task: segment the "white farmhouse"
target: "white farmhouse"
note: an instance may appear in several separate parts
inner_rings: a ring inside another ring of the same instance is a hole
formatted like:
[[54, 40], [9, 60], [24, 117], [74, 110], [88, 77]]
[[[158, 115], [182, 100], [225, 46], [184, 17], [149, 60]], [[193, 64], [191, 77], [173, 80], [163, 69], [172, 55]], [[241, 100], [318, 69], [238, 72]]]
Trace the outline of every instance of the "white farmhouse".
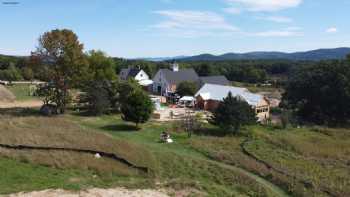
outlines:
[[122, 69], [119, 75], [120, 79], [123, 80], [127, 80], [130, 78], [132, 78], [139, 82], [140, 85], [144, 86], [148, 86], [153, 84], [153, 81], [152, 81], [147, 73], [141, 69], [135, 68], [129, 68], [125, 69]]

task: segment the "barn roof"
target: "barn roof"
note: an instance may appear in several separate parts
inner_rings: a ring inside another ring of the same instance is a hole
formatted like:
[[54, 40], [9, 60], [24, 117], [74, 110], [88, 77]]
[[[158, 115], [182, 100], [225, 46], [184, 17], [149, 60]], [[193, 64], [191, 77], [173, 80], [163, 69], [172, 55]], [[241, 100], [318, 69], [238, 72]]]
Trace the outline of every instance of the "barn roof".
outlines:
[[200, 79], [201, 85], [208, 84], [226, 85], [230, 85], [230, 83], [226, 77], [224, 76], [208, 76], [204, 77], [200, 77]]
[[164, 76], [168, 82], [168, 83], [173, 84], [178, 84], [185, 81], [196, 82], [200, 81], [199, 80], [199, 78], [197, 74], [194, 69], [182, 69], [178, 71], [172, 71], [168, 69], [163, 69], [159, 70], [164, 74]]
[[134, 68], [125, 68], [124, 70], [123, 68], [121, 73], [126, 73], [126, 77], [136, 77], [136, 76], [141, 70], [142, 69]]

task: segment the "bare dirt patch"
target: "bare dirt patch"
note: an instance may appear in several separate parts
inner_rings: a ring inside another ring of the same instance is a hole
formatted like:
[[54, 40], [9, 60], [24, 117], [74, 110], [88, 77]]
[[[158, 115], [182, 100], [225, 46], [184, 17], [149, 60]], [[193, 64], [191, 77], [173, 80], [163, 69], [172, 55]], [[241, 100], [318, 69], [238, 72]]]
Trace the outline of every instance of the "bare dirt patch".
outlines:
[[101, 197], [99, 196], [108, 197], [170, 197], [166, 193], [161, 191], [155, 190], [129, 190], [121, 188], [118, 188], [114, 189], [92, 189], [84, 191], [76, 192], [71, 192], [63, 190], [47, 190], [36, 192], [26, 193], [22, 193], [14, 194], [6, 196], [7, 197]]
[[2, 102], [0, 98], [0, 108], [6, 109], [11, 108], [37, 108], [42, 106], [43, 102], [39, 100], [35, 100], [21, 101], [15, 101], [9, 102], [3, 101]]
[[16, 98], [14, 94], [2, 85], [0, 85], [0, 102], [11, 102], [15, 101]]

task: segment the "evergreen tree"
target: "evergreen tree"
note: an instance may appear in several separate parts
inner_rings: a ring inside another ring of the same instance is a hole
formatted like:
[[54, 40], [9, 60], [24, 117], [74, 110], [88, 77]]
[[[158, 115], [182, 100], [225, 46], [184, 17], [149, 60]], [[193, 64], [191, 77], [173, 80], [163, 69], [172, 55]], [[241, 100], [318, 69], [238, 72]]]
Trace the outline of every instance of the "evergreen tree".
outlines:
[[136, 126], [137, 128], [140, 123], [144, 123], [146, 122], [150, 119], [152, 114], [154, 110], [154, 105], [150, 98], [148, 94], [141, 89], [136, 89], [129, 94], [128, 95], [126, 101], [121, 103], [121, 111], [123, 120], [133, 122], [137, 125]]
[[88, 108], [89, 112], [95, 115], [100, 115], [104, 114], [108, 112], [112, 106], [111, 98], [109, 92], [110, 92], [111, 84], [107, 81], [92, 81], [85, 88], [86, 96], [80, 101], [88, 103]]
[[225, 99], [220, 103], [217, 109], [214, 113], [211, 122], [216, 125], [222, 128], [224, 133], [237, 134], [242, 126], [245, 125], [253, 124], [257, 122], [255, 111], [246, 101], [239, 97], [233, 97], [231, 91]]

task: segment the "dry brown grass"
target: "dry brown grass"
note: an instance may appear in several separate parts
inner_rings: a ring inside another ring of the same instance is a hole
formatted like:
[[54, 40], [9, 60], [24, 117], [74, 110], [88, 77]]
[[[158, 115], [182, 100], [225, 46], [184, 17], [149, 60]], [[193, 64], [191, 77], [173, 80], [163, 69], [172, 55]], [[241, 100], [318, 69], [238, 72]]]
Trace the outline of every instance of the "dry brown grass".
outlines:
[[[46, 147], [76, 149], [89, 150], [111, 153], [116, 155], [139, 167], [146, 167], [152, 170], [152, 155], [142, 147], [131, 143], [116, 139], [106, 134], [95, 132], [81, 127], [72, 122], [67, 120], [63, 117], [48, 118], [42, 117], [12, 117], [0, 116], [0, 144], [15, 145], [22, 145], [38, 147]], [[108, 158], [96, 159], [93, 154], [56, 150], [12, 150], [1, 148], [0, 154], [10, 157], [41, 164], [52, 166], [59, 168], [66, 168], [70, 167], [86, 169], [93, 169], [104, 172], [116, 172], [120, 174], [125, 174], [134, 173], [135, 170], [120, 162]]]
[[[269, 128], [259, 127], [250, 127], [249, 129], [253, 137], [246, 142], [250, 143], [242, 143], [247, 139], [244, 137], [226, 137], [222, 138], [212, 137], [202, 137], [191, 139], [191, 146], [216, 160], [230, 164], [237, 165], [262, 176], [281, 186], [286, 190], [290, 191], [294, 196], [350, 196], [350, 181], [349, 177], [350, 173], [350, 135], [349, 130], [345, 129], [311, 128], [297, 129], [292, 129], [283, 131], [277, 130], [272, 132]], [[246, 151], [254, 157], [249, 156], [243, 152], [242, 145]]]

